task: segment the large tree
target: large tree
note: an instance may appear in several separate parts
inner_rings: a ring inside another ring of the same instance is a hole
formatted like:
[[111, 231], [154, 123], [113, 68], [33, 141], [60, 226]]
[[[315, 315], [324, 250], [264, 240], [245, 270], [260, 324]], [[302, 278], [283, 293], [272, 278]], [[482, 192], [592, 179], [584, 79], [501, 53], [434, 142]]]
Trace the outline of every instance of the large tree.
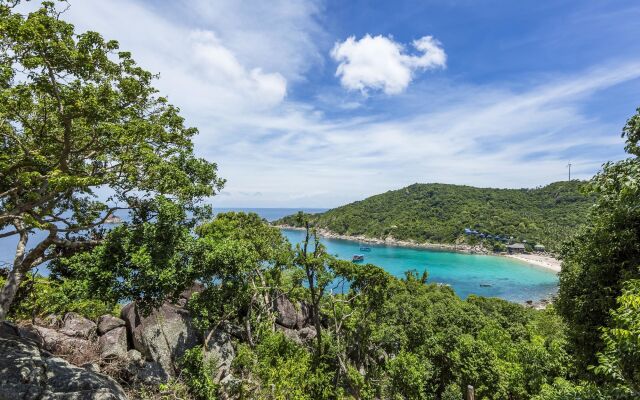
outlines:
[[102, 237], [100, 227], [115, 210], [125, 209], [135, 215], [154, 217], [147, 212], [159, 194], [186, 210], [197, 211], [199, 201], [221, 187], [224, 182], [216, 176], [216, 165], [194, 156], [191, 138], [198, 132], [195, 128], [186, 127], [178, 109], [158, 95], [152, 84], [156, 76], [137, 66], [129, 53], [120, 51], [116, 41], [107, 41], [95, 32], [75, 33], [73, 25], [62, 20], [54, 2], [44, 2], [37, 11], [24, 15], [17, 12], [13, 2], [0, 1], [0, 238], [12, 237], [16, 242], [15, 258], [5, 285], [0, 292], [0, 320], [4, 319], [22, 279], [29, 270], [62, 254], [66, 255], [98, 244]]
[[640, 278], [640, 148], [638, 144], [640, 137], [640, 108], [635, 115], [629, 119], [623, 131], [623, 135], [626, 139], [626, 149], [631, 157], [618, 162], [605, 164], [603, 170], [591, 180], [589, 187], [599, 195], [597, 203], [591, 211], [589, 218], [582, 231], [565, 246], [557, 306], [558, 310], [569, 323], [570, 336], [582, 370], [596, 363], [596, 353], [603, 350], [605, 344], [601, 338], [601, 329], [611, 323], [610, 310], [616, 308], [616, 298], [621, 295], [625, 281]]

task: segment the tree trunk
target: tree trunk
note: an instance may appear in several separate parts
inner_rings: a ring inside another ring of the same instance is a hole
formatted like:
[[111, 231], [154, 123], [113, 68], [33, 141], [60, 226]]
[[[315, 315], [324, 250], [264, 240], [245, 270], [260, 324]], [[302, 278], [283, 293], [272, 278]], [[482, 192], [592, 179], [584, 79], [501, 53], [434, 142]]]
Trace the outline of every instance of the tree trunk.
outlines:
[[6, 282], [0, 293], [0, 322], [5, 320], [11, 305], [15, 297], [16, 293], [25, 273], [24, 257], [28, 238], [28, 233], [22, 229], [16, 248], [13, 267], [9, 274]]
[[19, 286], [24, 276], [20, 271], [15, 269], [10, 272], [7, 280], [4, 286], [0, 292], [0, 321], [4, 321], [8, 313], [10, 307], [17, 292]]

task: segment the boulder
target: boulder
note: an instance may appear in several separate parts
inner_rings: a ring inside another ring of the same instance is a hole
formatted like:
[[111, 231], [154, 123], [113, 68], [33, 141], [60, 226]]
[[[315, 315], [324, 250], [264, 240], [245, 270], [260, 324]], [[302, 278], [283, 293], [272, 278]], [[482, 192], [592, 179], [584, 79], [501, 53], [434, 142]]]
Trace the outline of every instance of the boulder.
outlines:
[[125, 321], [121, 319], [108, 314], [107, 315], [103, 315], [98, 318], [98, 322], [97, 327], [99, 335], [103, 335], [108, 332], [116, 328], [120, 327], [125, 326]]
[[178, 306], [166, 303], [145, 317], [137, 305], [133, 302], [123, 307], [121, 316], [125, 323], [135, 349], [141, 352], [148, 361], [154, 361], [158, 363], [164, 373], [168, 376], [176, 376], [177, 363], [187, 350], [201, 343], [201, 337], [193, 325], [191, 317], [187, 311]]
[[213, 361], [216, 366], [216, 373], [213, 380], [217, 383], [229, 375], [232, 362], [235, 357], [235, 351], [231, 341], [231, 336], [227, 333], [221, 330], [217, 330], [209, 339], [206, 346], [206, 350], [204, 356], [205, 362]]
[[308, 326], [303, 328], [298, 331], [298, 336], [301, 340], [303, 342], [308, 342], [313, 340], [317, 336], [317, 332], [315, 328], [312, 326]]
[[276, 325], [276, 329], [282, 332], [289, 339], [299, 344], [302, 344], [302, 341], [298, 335], [298, 331], [297, 330], [278, 325]]
[[35, 322], [35, 324], [51, 328], [58, 328], [62, 327], [63, 323], [63, 321], [61, 317], [55, 314], [50, 314], [42, 318], [36, 317]]
[[156, 386], [163, 383], [166, 383], [170, 378], [166, 373], [160, 363], [153, 361], [149, 362], [143, 362], [142, 365], [137, 365], [131, 364], [128, 371], [133, 377], [133, 381], [148, 385]]
[[76, 337], [68, 336], [54, 329], [33, 325], [24, 325], [19, 328], [19, 335], [23, 338], [31, 339], [44, 349], [52, 353], [60, 355], [71, 355], [76, 359], [89, 361], [97, 356], [96, 351], [95, 344], [89, 340]]
[[77, 367], [60, 358], [54, 357], [39, 348], [37, 344], [31, 340], [10, 334], [10, 329], [2, 328], [0, 332], [0, 399], [22, 399], [27, 400], [48, 399], [83, 400], [126, 400], [126, 396], [122, 388], [112, 379], [106, 376], [83, 368]]
[[289, 339], [299, 344], [303, 344], [311, 341], [318, 335], [314, 327], [310, 326], [305, 327], [299, 330], [289, 328], [282, 326], [276, 326], [276, 329], [282, 332]]
[[132, 364], [140, 366], [143, 366], [145, 361], [144, 360], [141, 353], [134, 349], [132, 349], [127, 352], [127, 360]]
[[125, 327], [121, 326], [109, 331], [100, 337], [98, 341], [99, 349], [101, 358], [114, 358], [127, 359], [127, 332]]
[[60, 330], [60, 332], [68, 336], [72, 336], [87, 339], [95, 335], [96, 329], [96, 325], [94, 322], [75, 313], [67, 313], [64, 318], [62, 327]]
[[299, 303], [297, 306], [284, 295], [280, 293], [275, 299], [276, 323], [285, 327], [293, 329], [299, 329], [308, 325], [310, 316], [309, 307], [304, 303]]

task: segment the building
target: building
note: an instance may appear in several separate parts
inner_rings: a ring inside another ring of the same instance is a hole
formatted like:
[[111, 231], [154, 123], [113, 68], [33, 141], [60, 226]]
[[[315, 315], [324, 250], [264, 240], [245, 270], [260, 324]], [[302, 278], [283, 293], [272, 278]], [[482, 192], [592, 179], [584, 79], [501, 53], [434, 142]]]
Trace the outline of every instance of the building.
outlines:
[[544, 252], [545, 250], [545, 246], [540, 244], [537, 244], [534, 246], [534, 250], [538, 252]]
[[525, 251], [525, 245], [522, 243], [517, 243], [513, 244], [507, 245], [507, 249], [508, 253], [512, 254], [515, 253], [524, 253]]

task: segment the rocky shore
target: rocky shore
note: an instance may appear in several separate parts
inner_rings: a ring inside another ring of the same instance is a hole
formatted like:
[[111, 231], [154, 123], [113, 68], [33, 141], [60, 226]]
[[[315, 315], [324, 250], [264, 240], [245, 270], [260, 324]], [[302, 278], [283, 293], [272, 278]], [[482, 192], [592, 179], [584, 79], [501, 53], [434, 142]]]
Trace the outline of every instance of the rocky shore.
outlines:
[[[459, 252], [469, 254], [497, 254], [490, 251], [480, 245], [473, 246], [468, 244], [447, 244], [439, 243], [417, 242], [410, 240], [404, 240], [396, 239], [390, 236], [384, 239], [367, 237], [362, 235], [344, 235], [335, 233], [325, 229], [321, 228], [317, 230], [319, 236], [331, 239], [338, 239], [362, 242], [365, 243], [393, 246], [425, 249], [434, 250]], [[303, 230], [302, 228], [284, 225], [274, 225], [280, 229]]]

